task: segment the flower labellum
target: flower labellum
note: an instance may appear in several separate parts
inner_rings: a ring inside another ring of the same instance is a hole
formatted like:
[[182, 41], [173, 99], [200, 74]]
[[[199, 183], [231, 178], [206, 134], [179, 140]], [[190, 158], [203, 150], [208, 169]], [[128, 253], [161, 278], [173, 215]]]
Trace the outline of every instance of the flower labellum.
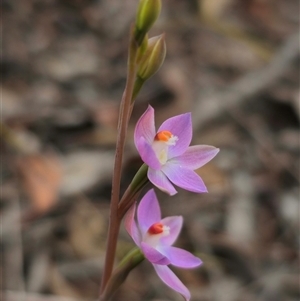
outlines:
[[175, 216], [167, 217], [162, 219], [159, 204], [153, 189], [147, 192], [141, 201], [137, 209], [137, 224], [135, 220], [136, 207], [134, 204], [126, 215], [125, 222], [126, 229], [136, 244], [141, 250], [147, 260], [151, 262], [156, 272], [162, 281], [169, 287], [182, 295], [186, 301], [190, 300], [190, 292], [186, 287], [167, 265], [171, 264], [178, 267], [185, 268], [193, 268], [201, 265], [202, 261], [189, 252], [179, 248], [171, 246], [176, 240], [182, 228], [183, 218], [180, 216]]
[[137, 149], [142, 159], [148, 166], [148, 171], [147, 175], [149, 180], [157, 187], [170, 195], [176, 194], [177, 192], [172, 183], [182, 188], [193, 192], [200, 193], [207, 192], [206, 186], [198, 174], [194, 170], [198, 169], [214, 158], [219, 151], [219, 149], [212, 146], [202, 145], [189, 146], [192, 139], [192, 128], [191, 113], [187, 113], [175, 116], [166, 120], [159, 128], [156, 133], [154, 119], [154, 109], [149, 105], [147, 109], [137, 123], [134, 135], [134, 141]]

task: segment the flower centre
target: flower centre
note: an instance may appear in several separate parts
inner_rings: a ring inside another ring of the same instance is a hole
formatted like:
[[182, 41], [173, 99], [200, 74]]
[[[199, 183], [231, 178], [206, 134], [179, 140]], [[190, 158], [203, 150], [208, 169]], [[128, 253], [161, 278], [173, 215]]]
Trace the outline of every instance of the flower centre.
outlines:
[[175, 146], [178, 139], [178, 137], [173, 135], [170, 131], [161, 131], [156, 134], [156, 135], [154, 139], [153, 146], [153, 148], [155, 152], [158, 159], [162, 165], [166, 163], [168, 159], [168, 150], [169, 146]]
[[164, 142], [168, 145], [175, 145], [178, 139], [178, 137], [173, 135], [170, 131], [161, 131], [157, 133], [155, 137], [155, 141], [159, 141]]
[[146, 234], [145, 233], [144, 241], [146, 242], [153, 247], [156, 247], [158, 244], [161, 237], [166, 236], [170, 234], [170, 229], [169, 227], [164, 225], [160, 222], [157, 222], [150, 226]]
[[163, 228], [164, 227], [162, 223], [157, 223], [153, 224], [148, 230], [148, 233], [151, 235], [160, 234], [164, 231]]

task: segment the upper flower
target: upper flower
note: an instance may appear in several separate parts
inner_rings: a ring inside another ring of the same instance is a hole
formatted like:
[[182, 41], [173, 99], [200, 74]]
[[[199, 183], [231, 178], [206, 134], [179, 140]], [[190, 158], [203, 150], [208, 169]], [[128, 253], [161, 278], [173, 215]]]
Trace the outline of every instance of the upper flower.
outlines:
[[177, 194], [177, 192], [171, 182], [178, 186], [187, 190], [199, 193], [207, 192], [206, 186], [200, 177], [194, 170], [201, 167], [212, 159], [220, 150], [212, 146], [204, 145], [189, 146], [192, 139], [192, 128], [191, 113], [187, 113], [175, 116], [166, 120], [159, 128], [156, 133], [154, 119], [154, 109], [149, 105], [147, 109], [137, 123], [134, 135], [134, 141], [138, 151], [143, 161], [149, 166], [148, 171], [148, 178], [155, 186], [171, 195]]
[[136, 209], [134, 204], [128, 212], [125, 221], [125, 226], [128, 232], [133, 239], [137, 246], [141, 249], [144, 254], [145, 258], [149, 260], [153, 265], [158, 275], [164, 283], [174, 290], [178, 292], [188, 301], [190, 298], [190, 292], [177, 277], [167, 266], [169, 264], [179, 267], [186, 268], [192, 268], [201, 265], [202, 261], [190, 253], [182, 249], [171, 246], [177, 238], [181, 230], [183, 219], [181, 216], [174, 216], [161, 219], [161, 213], [158, 201], [153, 189], [152, 189], [145, 194], [137, 209], [137, 225], [134, 218]]

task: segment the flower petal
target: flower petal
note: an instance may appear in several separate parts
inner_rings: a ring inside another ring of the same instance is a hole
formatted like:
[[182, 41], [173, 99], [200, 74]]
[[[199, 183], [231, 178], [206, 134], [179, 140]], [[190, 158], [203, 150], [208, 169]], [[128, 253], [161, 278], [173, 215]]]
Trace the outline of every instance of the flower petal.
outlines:
[[142, 242], [141, 245], [141, 249], [146, 258], [152, 263], [155, 264], [162, 265], [166, 265], [170, 264], [170, 262], [167, 257], [151, 246], [144, 242]]
[[178, 248], [170, 246], [160, 246], [158, 250], [167, 257], [172, 265], [183, 268], [193, 268], [198, 266], [202, 264], [202, 261], [191, 253], [185, 250]]
[[141, 158], [147, 165], [153, 169], [157, 170], [161, 168], [161, 165], [151, 145], [146, 141], [144, 137], [140, 137], [140, 139], [136, 142], [136, 146]]
[[173, 195], [177, 193], [177, 192], [174, 187], [167, 178], [164, 173], [159, 170], [155, 170], [149, 167], [148, 170], [148, 178], [152, 184], [159, 188], [161, 190], [165, 192], [170, 195]]
[[174, 146], [169, 146], [168, 155], [169, 159], [180, 155], [184, 153], [190, 144], [191, 143], [192, 135], [192, 128], [191, 113], [186, 113], [184, 114], [178, 115], [168, 119], [164, 122], [163, 123], [158, 130], [158, 132], [165, 130], [171, 132], [173, 135], [178, 137], [178, 140]]
[[130, 208], [127, 212], [125, 216], [124, 221], [125, 227], [127, 231], [134, 241], [136, 245], [140, 247], [141, 237], [141, 235], [138, 228], [137, 227], [134, 217], [135, 217], [136, 203], [136, 201]]
[[193, 146], [190, 146], [186, 151], [186, 152], [181, 155], [170, 160], [168, 161], [171, 163], [180, 165], [188, 169], [190, 169], [194, 170], [200, 168], [215, 157], [219, 151], [219, 149], [212, 146], [204, 145], [197, 145]]
[[154, 109], [149, 105], [147, 109], [143, 115], [141, 116], [136, 125], [134, 136], [134, 140], [137, 148], [137, 144], [140, 138], [142, 137], [146, 140], [148, 144], [152, 144], [153, 141], [156, 134], [155, 130], [154, 113]]
[[186, 301], [189, 301], [191, 296], [189, 291], [187, 288], [179, 279], [167, 266], [163, 265], [159, 265], [153, 264], [155, 270], [157, 274], [164, 283], [172, 289], [179, 293], [184, 297]]
[[207, 192], [207, 189], [202, 179], [193, 170], [187, 169], [181, 166], [176, 164], [172, 164], [168, 162], [163, 166], [162, 170], [171, 182], [180, 187], [187, 190], [198, 193], [202, 193]]
[[159, 204], [157, 198], [155, 194], [154, 189], [150, 189], [144, 196], [140, 202], [137, 212], [138, 223], [143, 235], [146, 233], [150, 226], [151, 226], [155, 223], [160, 221], [161, 219], [161, 212]]
[[170, 234], [161, 238], [160, 241], [162, 245], [167, 245], [169, 246], [173, 244], [176, 240], [181, 230], [183, 222], [183, 220], [182, 216], [170, 216], [172, 217], [167, 217], [161, 220], [161, 223], [166, 226], [170, 228]]

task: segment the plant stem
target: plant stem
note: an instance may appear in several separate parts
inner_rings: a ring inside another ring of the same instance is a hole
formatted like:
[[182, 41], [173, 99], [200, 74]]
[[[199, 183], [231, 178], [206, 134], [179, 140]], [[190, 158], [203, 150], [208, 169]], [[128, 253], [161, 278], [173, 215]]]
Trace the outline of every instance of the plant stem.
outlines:
[[100, 291], [100, 295], [102, 294], [112, 273], [116, 250], [118, 234], [121, 222], [121, 219], [118, 215], [118, 207], [120, 191], [120, 187], [122, 164], [125, 141], [129, 119], [130, 113], [130, 108], [136, 73], [136, 56], [138, 47], [133, 36], [133, 28], [131, 30], [128, 59], [128, 63], [127, 80], [120, 107], [118, 127], [118, 134], [116, 147], [115, 160], [113, 175], [110, 211], [110, 215], [108, 233], [105, 262]]
[[104, 291], [100, 298], [99, 297], [98, 301], [106, 301], [111, 300], [112, 297], [126, 279], [130, 271], [142, 262], [145, 258], [143, 254], [140, 250], [139, 248], [135, 248], [129, 252], [124, 258], [112, 274], [111, 278], [110, 278]]
[[118, 213], [121, 218], [123, 218], [127, 211], [132, 205], [135, 201], [141, 191], [146, 185], [149, 181], [147, 176], [148, 166], [144, 163], [137, 172], [133, 179], [131, 183], [123, 195], [118, 205]]

